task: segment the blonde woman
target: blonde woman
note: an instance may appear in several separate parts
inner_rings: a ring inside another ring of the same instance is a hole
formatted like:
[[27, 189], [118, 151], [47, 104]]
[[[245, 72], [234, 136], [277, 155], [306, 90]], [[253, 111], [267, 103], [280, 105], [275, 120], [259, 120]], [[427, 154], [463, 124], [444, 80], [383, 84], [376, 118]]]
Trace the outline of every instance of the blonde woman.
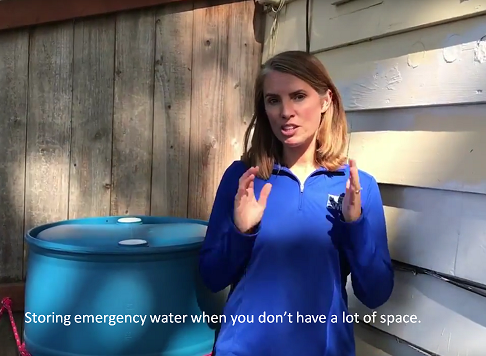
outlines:
[[[255, 83], [254, 117], [245, 136], [245, 155], [227, 168], [220, 183], [210, 218], [206, 237], [200, 255], [200, 273], [207, 286], [215, 293], [229, 286], [233, 287], [225, 308], [226, 322], [222, 324], [214, 349], [215, 356], [355, 356], [353, 325], [342, 320], [348, 312], [345, 284], [350, 273], [354, 295], [369, 308], [377, 308], [388, 300], [393, 288], [394, 276], [389, 253], [383, 206], [377, 182], [372, 176], [358, 169], [355, 162], [345, 158], [347, 126], [341, 97], [323, 65], [314, 56], [298, 51], [289, 51], [277, 55], [265, 63]], [[253, 127], [254, 131], [249, 145], [250, 131]]]

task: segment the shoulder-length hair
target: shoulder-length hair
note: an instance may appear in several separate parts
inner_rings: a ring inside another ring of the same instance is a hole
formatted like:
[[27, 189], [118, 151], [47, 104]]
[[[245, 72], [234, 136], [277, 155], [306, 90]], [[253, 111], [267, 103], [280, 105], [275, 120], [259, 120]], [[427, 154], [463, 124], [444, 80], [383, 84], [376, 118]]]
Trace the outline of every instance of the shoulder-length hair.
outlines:
[[302, 51], [287, 51], [278, 54], [264, 63], [256, 79], [254, 90], [254, 114], [244, 136], [244, 151], [242, 159], [248, 166], [259, 166], [259, 176], [264, 179], [269, 179], [275, 163], [283, 164], [282, 159], [282, 144], [273, 133], [265, 109], [263, 87], [266, 74], [271, 71], [277, 71], [294, 75], [307, 83], [321, 95], [325, 95], [330, 90], [332, 104], [322, 116], [317, 135], [315, 158], [316, 164], [332, 171], [342, 166], [346, 161], [345, 152], [347, 144], [347, 122], [341, 97], [328, 72], [322, 63], [314, 56]]

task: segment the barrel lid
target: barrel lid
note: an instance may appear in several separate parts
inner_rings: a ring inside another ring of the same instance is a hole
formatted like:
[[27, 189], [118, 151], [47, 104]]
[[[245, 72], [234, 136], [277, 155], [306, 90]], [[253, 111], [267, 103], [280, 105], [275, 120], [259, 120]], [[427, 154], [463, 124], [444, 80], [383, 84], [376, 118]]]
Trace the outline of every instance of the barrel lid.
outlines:
[[25, 237], [27, 242], [42, 248], [59, 251], [82, 253], [105, 254], [122, 254], [157, 253], [188, 249], [199, 246], [204, 239], [207, 227], [207, 222], [199, 220], [169, 217], [133, 216], [116, 216], [114, 217], [101, 217], [67, 220], [39, 226], [30, 230]]

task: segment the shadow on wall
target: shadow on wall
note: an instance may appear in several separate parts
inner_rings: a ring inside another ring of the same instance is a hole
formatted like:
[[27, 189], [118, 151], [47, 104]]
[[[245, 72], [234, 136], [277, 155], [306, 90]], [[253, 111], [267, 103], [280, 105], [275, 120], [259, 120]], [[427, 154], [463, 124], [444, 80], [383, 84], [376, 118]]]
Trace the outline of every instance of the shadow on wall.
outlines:
[[[24, 198], [25, 168], [25, 134], [26, 126], [28, 61], [27, 63], [28, 35], [26, 29], [16, 31], [5, 31], [0, 34], [0, 91], [0, 150], [1, 154], [0, 159], [0, 284], [14, 282], [22, 279], [23, 260]], [[16, 354], [16, 344], [7, 312], [0, 317], [0, 343], [2, 347], [2, 354], [8, 356]], [[20, 334], [22, 330], [21, 313], [14, 313], [15, 323]]]

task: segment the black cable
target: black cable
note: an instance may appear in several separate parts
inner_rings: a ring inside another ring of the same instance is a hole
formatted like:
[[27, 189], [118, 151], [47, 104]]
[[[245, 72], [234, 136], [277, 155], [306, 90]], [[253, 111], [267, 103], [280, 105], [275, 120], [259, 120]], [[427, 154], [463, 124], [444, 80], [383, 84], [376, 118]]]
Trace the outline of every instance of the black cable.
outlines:
[[[486, 297], [486, 285], [475, 282], [465, 279], [448, 275], [443, 273], [402, 262], [396, 260], [392, 260], [393, 266], [395, 270], [409, 272], [415, 274], [421, 274], [430, 276], [439, 279], [440, 281], [448, 283], [483, 297]], [[394, 338], [399, 342], [428, 356], [441, 356], [441, 355], [425, 349], [417, 345], [379, 328], [360, 319], [357, 320], [361, 323], [374, 330]]]
[[432, 270], [424, 268], [414, 265], [394, 260], [392, 260], [394, 269], [401, 271], [411, 272], [415, 274], [422, 274], [430, 276], [438, 279], [444, 282], [451, 284], [455, 286], [486, 298], [486, 285], [468, 280], [462, 278], [456, 277]]
[[361, 319], [358, 318], [359, 324], [364, 325], [369, 328], [380, 333], [387, 335], [394, 338], [399, 343], [405, 344], [407, 346], [417, 351], [418, 351], [426, 356], [442, 356], [439, 354], [435, 353], [408, 341], [388, 332], [374, 326], [372, 324], [366, 323]]

